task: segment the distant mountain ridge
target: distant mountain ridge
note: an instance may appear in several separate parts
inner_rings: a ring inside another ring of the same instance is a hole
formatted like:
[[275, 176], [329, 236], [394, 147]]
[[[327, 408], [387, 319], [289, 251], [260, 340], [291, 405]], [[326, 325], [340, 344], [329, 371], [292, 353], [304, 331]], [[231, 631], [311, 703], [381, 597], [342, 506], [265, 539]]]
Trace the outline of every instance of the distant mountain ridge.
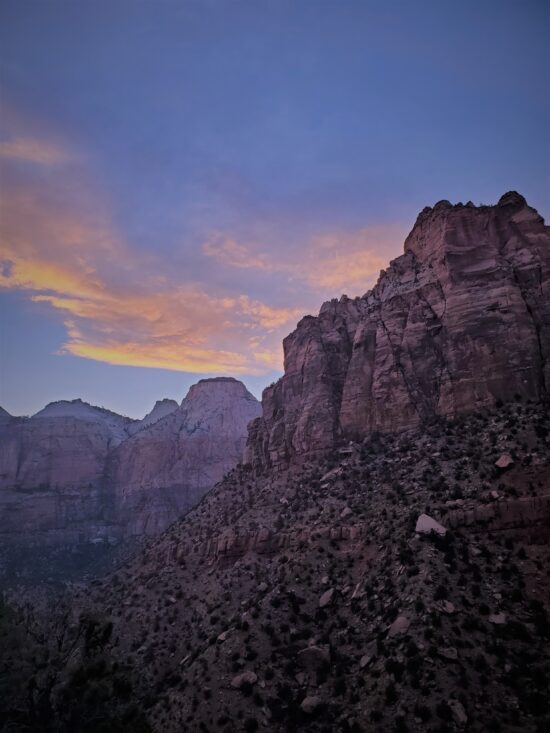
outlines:
[[4, 411], [0, 415], [0, 537], [4, 548], [58, 548], [89, 545], [110, 545], [158, 533], [194, 504], [217, 481], [240, 460], [245, 443], [247, 423], [260, 413], [259, 403], [238, 380], [214, 378], [202, 381], [192, 387], [180, 406], [173, 400], [161, 400], [140, 422], [78, 400], [53, 402], [29, 418], [12, 417]]
[[148, 427], [164, 417], [178, 409], [179, 405], [175, 400], [165, 398], [157, 401], [151, 411], [145, 415], [143, 419], [132, 425], [129, 429], [131, 434]]
[[101, 423], [111, 432], [114, 440], [122, 441], [130, 436], [130, 427], [140, 422], [118, 414], [105, 408], [94, 406], [80, 399], [75, 399], [71, 401], [62, 400], [50, 403], [31, 417], [32, 420], [54, 418], [70, 418], [83, 421]]

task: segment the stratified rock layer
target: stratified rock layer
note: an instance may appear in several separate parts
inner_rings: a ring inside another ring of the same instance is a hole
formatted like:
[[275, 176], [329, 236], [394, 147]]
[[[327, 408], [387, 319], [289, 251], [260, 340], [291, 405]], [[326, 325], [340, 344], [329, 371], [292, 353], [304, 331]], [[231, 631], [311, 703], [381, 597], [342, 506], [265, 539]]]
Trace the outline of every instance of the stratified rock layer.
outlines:
[[260, 413], [259, 403], [238, 380], [227, 378], [202, 380], [192, 387], [180, 406], [168, 400], [162, 401], [141, 421], [134, 421], [80, 401], [52, 403], [31, 418], [13, 418], [7, 413], [0, 415], [0, 539], [3, 547], [62, 546], [109, 543], [158, 533], [195, 503], [240, 460], [246, 439], [247, 424]]
[[517, 397], [539, 399], [547, 394], [550, 383], [550, 229], [519, 193], [506, 193], [495, 206], [453, 205], [444, 201], [422, 211], [406, 241], [403, 255], [392, 261], [372, 291], [360, 298], [333, 300], [324, 304], [317, 317], [306, 316], [284, 341], [285, 375], [263, 393], [263, 416], [251, 426], [246, 459], [260, 469], [283, 465], [294, 456], [328, 449], [344, 438], [359, 440], [377, 430], [386, 432], [411, 428], [435, 416], [453, 416]]
[[132, 424], [128, 430], [131, 435], [152, 425], [173, 412], [178, 409], [179, 405], [175, 400], [167, 399], [163, 399], [156, 402], [153, 408], [143, 419]]
[[193, 386], [179, 408], [147, 429], [138, 433], [120, 445], [110, 456], [108, 472], [110, 484], [115, 487], [119, 515], [125, 526], [124, 531], [127, 535], [157, 534], [172, 521], [194, 505], [224, 474], [238, 463], [242, 456], [249, 422], [258, 416], [261, 410], [258, 402], [239, 381], [231, 378], [206, 379]]

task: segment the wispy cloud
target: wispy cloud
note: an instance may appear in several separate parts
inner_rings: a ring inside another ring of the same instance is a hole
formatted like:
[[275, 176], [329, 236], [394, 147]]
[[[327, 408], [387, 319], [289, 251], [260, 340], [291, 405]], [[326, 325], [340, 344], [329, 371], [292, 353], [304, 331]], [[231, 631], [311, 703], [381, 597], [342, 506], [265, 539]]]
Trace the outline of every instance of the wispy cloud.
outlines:
[[[112, 364], [162, 368], [195, 373], [258, 375], [282, 368], [282, 339], [311, 305], [317, 307], [324, 299], [346, 291], [349, 295], [362, 294], [373, 282], [387, 260], [387, 252], [404, 238], [400, 227], [372, 227], [355, 230], [317, 232], [296, 243], [286, 241], [283, 233], [271, 231], [269, 243], [251, 241], [227, 232], [218, 232], [206, 237], [193, 255], [204, 265], [190, 271], [202, 274], [198, 280], [165, 249], [163, 256], [134, 246], [114, 225], [103, 197], [90, 183], [70, 147], [24, 135], [13, 135], [0, 143], [0, 159], [8, 173], [2, 176], [2, 194], [0, 201], [0, 288], [21, 291], [36, 305], [49, 308], [64, 321], [67, 336], [60, 352]], [[47, 167], [35, 176], [36, 166], [19, 166], [21, 161]], [[261, 286], [253, 273], [263, 276]]]
[[298, 247], [277, 248], [276, 256], [264, 250], [260, 243], [244, 242], [216, 233], [202, 247], [203, 253], [225, 266], [271, 273], [285, 273], [289, 279], [302, 282], [322, 297], [329, 293], [334, 296], [344, 291], [351, 295], [362, 294], [374, 281], [388, 261], [388, 252], [398, 253], [406, 231], [400, 225], [374, 226], [354, 230], [331, 231], [314, 234]]
[[122, 237], [99, 216], [91, 218], [80, 212], [58, 209], [38, 187], [27, 186], [5, 190], [1, 203], [2, 237], [0, 247], [0, 288], [25, 291], [34, 302], [48, 305], [64, 319], [68, 339], [61, 349], [65, 353], [115, 364], [155, 367], [191, 372], [246, 374], [261, 374], [281, 366], [280, 339], [301, 314], [297, 307], [278, 307], [252, 298], [245, 293], [211, 293], [207, 283], [186, 282], [181, 272], [169, 272], [169, 263], [129, 247]]
[[71, 159], [70, 153], [53, 143], [31, 138], [23, 137], [15, 137], [0, 142], [0, 158], [29, 162], [44, 165], [55, 165], [66, 162]]

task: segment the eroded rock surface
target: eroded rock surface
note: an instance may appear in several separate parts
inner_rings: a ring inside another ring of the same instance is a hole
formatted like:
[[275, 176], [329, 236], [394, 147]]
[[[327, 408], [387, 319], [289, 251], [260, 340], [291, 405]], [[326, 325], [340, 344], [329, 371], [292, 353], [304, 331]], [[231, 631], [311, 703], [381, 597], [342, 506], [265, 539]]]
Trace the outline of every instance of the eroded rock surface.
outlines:
[[284, 465], [294, 456], [328, 449], [344, 437], [359, 440], [375, 431], [388, 432], [411, 428], [435, 416], [451, 417], [519, 397], [538, 400], [548, 392], [550, 379], [550, 229], [521, 195], [510, 191], [495, 206], [453, 205], [444, 201], [422, 211], [406, 241], [403, 253], [383, 271], [376, 286], [363, 297], [351, 299], [346, 296], [323, 304], [318, 317], [306, 316], [284, 341], [285, 375], [263, 393], [263, 417], [252, 426], [246, 459], [259, 468]]
[[156, 534], [193, 505], [241, 459], [246, 440], [247, 424], [261, 413], [259, 403], [238, 380], [227, 378], [202, 380], [192, 387], [180, 407], [144, 431], [139, 432], [119, 446], [110, 456], [108, 471], [110, 484], [115, 487], [117, 506], [127, 535]]
[[160, 401], [142, 421], [135, 421], [80, 401], [52, 403], [31, 418], [14, 418], [4, 411], [0, 420], [0, 536], [3, 548], [64, 547], [78, 545], [105, 546], [159, 532], [189, 508], [230, 469], [239, 461], [246, 439], [247, 424], [260, 413], [259, 403], [238, 380], [227, 378], [202, 380], [191, 388], [180, 406], [169, 400]]

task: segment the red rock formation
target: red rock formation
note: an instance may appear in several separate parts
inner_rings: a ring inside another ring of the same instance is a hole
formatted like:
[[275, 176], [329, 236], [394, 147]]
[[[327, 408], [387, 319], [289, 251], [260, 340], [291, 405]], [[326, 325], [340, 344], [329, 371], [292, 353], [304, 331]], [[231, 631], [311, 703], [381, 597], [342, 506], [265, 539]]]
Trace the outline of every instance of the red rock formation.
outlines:
[[392, 261], [372, 291], [360, 298], [333, 300], [324, 304], [317, 317], [306, 316], [284, 341], [285, 375], [263, 393], [263, 416], [250, 427], [246, 459], [261, 470], [286, 463], [292, 456], [328, 449], [344, 438], [360, 439], [374, 431], [392, 431], [413, 427], [434, 416], [452, 416], [516, 397], [541, 399], [550, 389], [550, 229], [519, 193], [506, 193], [495, 206], [453, 205], [445, 200], [422, 211], [406, 241], [403, 255]]
[[259, 403], [238, 380], [228, 378], [202, 380], [192, 387], [180, 406], [173, 410], [169, 400], [159, 404], [141, 423], [79, 401], [52, 403], [31, 418], [14, 418], [4, 411], [0, 415], [0, 542], [4, 547], [57, 546], [109, 542], [158, 533], [195, 503], [240, 460], [246, 439], [247, 423], [260, 413]]
[[260, 412], [260, 405], [240, 381], [230, 378], [204, 379], [192, 386], [180, 407], [147, 429], [139, 432], [121, 444], [109, 457], [109, 483], [115, 490], [118, 519], [123, 523], [125, 536], [156, 534], [199, 501], [203, 494], [240, 461], [246, 441], [247, 426]]

